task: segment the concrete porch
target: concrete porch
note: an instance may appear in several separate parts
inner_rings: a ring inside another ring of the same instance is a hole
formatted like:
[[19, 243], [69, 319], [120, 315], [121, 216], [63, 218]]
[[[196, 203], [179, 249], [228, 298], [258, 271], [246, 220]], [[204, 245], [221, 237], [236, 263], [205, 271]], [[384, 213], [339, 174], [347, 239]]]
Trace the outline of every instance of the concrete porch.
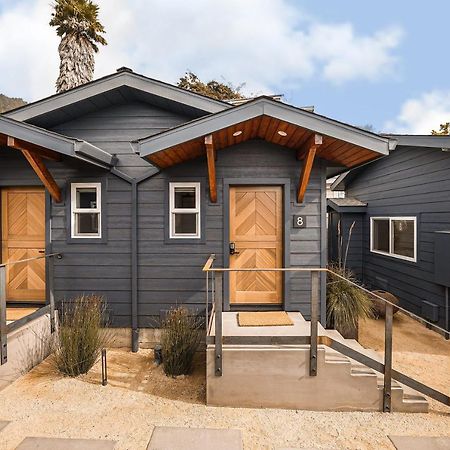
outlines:
[[[383, 376], [361, 364], [324, 345], [318, 345], [317, 364], [317, 376], [309, 376], [310, 345], [238, 345], [224, 344], [222, 355], [222, 377], [215, 374], [215, 349], [213, 343], [207, 347], [207, 404], [219, 406], [277, 408], [329, 411], [383, 411]], [[310, 337], [310, 322], [305, 320], [299, 312], [288, 313], [294, 325], [286, 326], [268, 326], [242, 327], [238, 325], [237, 312], [224, 312], [222, 316], [222, 329], [223, 337], [232, 336], [259, 337], [263, 336], [276, 337]], [[422, 395], [392, 380], [392, 410], [406, 412], [426, 412], [429, 404]], [[364, 348], [355, 340], [344, 339], [336, 330], [327, 330], [318, 324], [318, 336], [327, 336], [381, 362], [383, 358], [374, 351]], [[215, 336], [214, 319], [209, 336]]]

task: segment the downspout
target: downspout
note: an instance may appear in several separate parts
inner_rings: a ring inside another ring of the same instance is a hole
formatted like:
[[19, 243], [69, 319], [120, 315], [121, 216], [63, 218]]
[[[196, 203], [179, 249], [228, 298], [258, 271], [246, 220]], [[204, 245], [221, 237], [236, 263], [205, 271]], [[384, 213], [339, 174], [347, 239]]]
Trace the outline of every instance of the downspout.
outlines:
[[111, 173], [128, 182], [131, 186], [132, 195], [131, 208], [131, 330], [132, 328], [131, 344], [132, 352], [138, 352], [139, 348], [138, 306], [138, 248], [137, 244], [138, 238], [138, 184], [159, 172], [158, 169], [154, 168], [142, 176], [137, 178], [133, 178], [127, 175], [115, 168], [111, 169]]

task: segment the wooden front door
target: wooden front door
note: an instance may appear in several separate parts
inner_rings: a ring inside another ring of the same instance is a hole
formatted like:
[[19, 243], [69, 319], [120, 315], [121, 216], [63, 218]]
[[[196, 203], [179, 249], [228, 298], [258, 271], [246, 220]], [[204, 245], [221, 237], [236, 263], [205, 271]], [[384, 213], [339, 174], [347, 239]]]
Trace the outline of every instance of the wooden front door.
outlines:
[[[230, 187], [230, 242], [235, 244], [236, 254], [230, 254], [230, 268], [277, 268], [282, 266], [283, 249], [282, 244], [283, 204], [283, 192], [281, 186], [244, 186], [240, 187]], [[283, 277], [281, 272], [230, 272], [230, 304], [282, 304], [282, 283]]]
[[[1, 200], [2, 222], [2, 263], [16, 261], [41, 256], [45, 250], [45, 192], [43, 188], [8, 188], [2, 190]], [[45, 258], [8, 266], [6, 275], [7, 281], [6, 295], [8, 301], [21, 302], [45, 302], [46, 295], [45, 288]]]

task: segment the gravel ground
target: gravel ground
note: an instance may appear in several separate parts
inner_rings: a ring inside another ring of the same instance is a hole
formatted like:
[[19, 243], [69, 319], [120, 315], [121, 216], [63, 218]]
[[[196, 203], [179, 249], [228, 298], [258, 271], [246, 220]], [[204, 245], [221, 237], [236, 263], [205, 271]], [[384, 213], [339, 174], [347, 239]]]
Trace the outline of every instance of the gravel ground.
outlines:
[[45, 362], [18, 380], [0, 393], [0, 419], [12, 421], [0, 434], [0, 449], [14, 449], [25, 436], [113, 439], [118, 442], [117, 449], [145, 449], [154, 426], [212, 427], [242, 429], [245, 449], [273, 449], [285, 447], [306, 447], [344, 449], [394, 449], [387, 436], [391, 434], [433, 436], [450, 435], [450, 410], [432, 407], [429, 414], [311, 412], [307, 411], [208, 407], [204, 405], [204, 382], [202, 357], [198, 357], [196, 367], [191, 376], [175, 379], [165, 377], [160, 367], [155, 367], [151, 360], [151, 352], [145, 351], [133, 354], [125, 350], [111, 350], [108, 357], [109, 369], [109, 386], [101, 387], [98, 364], [89, 375], [75, 379], [63, 378], [55, 374], [49, 363]]

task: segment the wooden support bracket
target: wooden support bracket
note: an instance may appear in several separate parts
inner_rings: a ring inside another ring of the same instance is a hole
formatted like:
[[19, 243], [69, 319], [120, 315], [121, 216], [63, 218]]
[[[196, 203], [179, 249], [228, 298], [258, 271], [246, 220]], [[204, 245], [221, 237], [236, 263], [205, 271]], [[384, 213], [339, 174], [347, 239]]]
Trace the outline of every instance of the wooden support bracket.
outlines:
[[25, 149], [26, 150], [31, 151], [39, 156], [44, 159], [55, 161], [61, 161], [61, 155], [56, 152], [47, 149], [24, 141], [7, 135], [6, 145], [11, 148], [21, 151]]
[[315, 157], [317, 149], [322, 143], [322, 136], [318, 134], [313, 134], [298, 151], [305, 155], [302, 169], [300, 177], [297, 195], [297, 200], [299, 204], [303, 202], [309, 180]]
[[217, 202], [217, 194], [216, 171], [215, 163], [216, 157], [216, 152], [214, 146], [212, 134], [205, 136], [204, 142], [206, 151], [208, 170], [209, 188], [210, 200], [213, 204]]
[[25, 149], [21, 149], [23, 154], [31, 166], [54, 200], [59, 203], [62, 199], [61, 191], [59, 187], [53, 177], [44, 164], [40, 156], [31, 151]]

